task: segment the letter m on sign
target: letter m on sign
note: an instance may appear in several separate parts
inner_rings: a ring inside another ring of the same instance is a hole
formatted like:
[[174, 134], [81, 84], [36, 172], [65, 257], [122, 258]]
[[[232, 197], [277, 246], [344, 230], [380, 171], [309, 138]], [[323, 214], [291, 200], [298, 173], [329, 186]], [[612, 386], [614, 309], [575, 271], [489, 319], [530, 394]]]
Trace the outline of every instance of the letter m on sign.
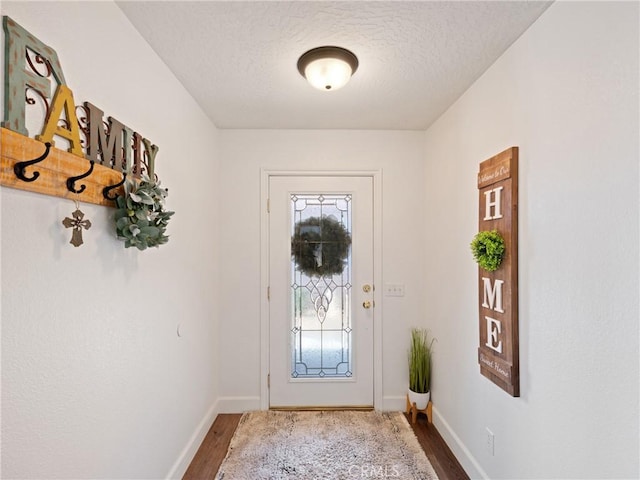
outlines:
[[495, 280], [492, 287], [490, 278], [482, 277], [483, 285], [483, 301], [482, 306], [496, 311], [504, 314], [502, 299], [504, 295], [502, 295], [504, 280]]

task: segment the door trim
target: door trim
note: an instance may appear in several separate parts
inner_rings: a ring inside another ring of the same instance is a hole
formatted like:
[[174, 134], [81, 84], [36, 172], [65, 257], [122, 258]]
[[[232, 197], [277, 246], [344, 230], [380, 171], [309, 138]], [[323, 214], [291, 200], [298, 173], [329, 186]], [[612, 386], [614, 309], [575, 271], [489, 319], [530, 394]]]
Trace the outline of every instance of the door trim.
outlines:
[[376, 310], [374, 316], [373, 329], [373, 343], [374, 357], [373, 361], [374, 387], [373, 398], [375, 410], [383, 406], [382, 345], [382, 232], [382, 170], [338, 171], [325, 171], [281, 170], [261, 169], [260, 212], [261, 210], [260, 243], [260, 301], [260, 409], [269, 410], [269, 390], [268, 383], [270, 351], [269, 340], [269, 302], [267, 296], [267, 292], [269, 284], [269, 266], [268, 203], [269, 181], [271, 177], [280, 176], [298, 176], [315, 177], [338, 176], [371, 177], [373, 184], [373, 274], [374, 288], [373, 297]]

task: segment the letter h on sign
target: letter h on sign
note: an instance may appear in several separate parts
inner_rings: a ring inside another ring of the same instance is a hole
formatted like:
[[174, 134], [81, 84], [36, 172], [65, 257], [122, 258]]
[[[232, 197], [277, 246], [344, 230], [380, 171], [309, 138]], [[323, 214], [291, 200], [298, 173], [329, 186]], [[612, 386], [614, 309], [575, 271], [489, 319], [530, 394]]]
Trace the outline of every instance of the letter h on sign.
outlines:
[[[501, 186], [484, 192], [485, 198], [485, 216], [483, 220], [491, 220], [498, 219], [502, 218], [501, 207], [501, 191], [505, 187]], [[492, 208], [494, 212], [492, 216], [491, 214]], [[493, 201], [491, 199], [493, 195]]]

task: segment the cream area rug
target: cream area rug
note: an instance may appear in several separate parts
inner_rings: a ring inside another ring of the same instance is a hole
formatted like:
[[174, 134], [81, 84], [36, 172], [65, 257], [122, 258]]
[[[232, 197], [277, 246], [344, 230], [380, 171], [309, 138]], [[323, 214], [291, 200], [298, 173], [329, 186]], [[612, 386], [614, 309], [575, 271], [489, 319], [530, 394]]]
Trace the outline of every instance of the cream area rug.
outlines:
[[216, 480], [256, 480], [261, 479], [278, 480], [283, 479], [298, 480], [343, 480], [369, 478], [379, 478], [409, 480], [429, 480], [438, 478], [406, 419], [401, 412], [326, 411], [310, 412], [260, 411], [244, 414], [231, 441], [228, 452], [216, 476]]

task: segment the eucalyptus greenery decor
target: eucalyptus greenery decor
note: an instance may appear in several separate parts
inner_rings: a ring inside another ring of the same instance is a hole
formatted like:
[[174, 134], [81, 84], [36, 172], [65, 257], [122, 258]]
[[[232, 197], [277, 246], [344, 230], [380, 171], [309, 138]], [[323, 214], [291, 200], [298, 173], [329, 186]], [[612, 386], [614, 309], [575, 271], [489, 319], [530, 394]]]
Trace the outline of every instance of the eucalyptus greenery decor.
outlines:
[[144, 175], [139, 182], [129, 178], [124, 182], [124, 195], [119, 195], [116, 199], [117, 209], [115, 214], [116, 232], [118, 238], [124, 240], [126, 248], [133, 247], [143, 250], [149, 247], [157, 247], [168, 242], [169, 238], [165, 234], [169, 218], [175, 213], [171, 211], [165, 211], [164, 207], [165, 199], [168, 194], [167, 190], [160, 187], [160, 182], [151, 181], [148, 176]]
[[291, 242], [291, 251], [298, 270], [309, 276], [318, 276], [339, 274], [343, 272], [351, 241], [351, 236], [344, 226], [336, 219], [330, 216], [310, 217], [295, 224], [293, 236]]
[[503, 259], [506, 249], [504, 240], [496, 229], [491, 231], [480, 231], [474, 238], [471, 243], [471, 248], [474, 258], [481, 268], [491, 272], [497, 270]]
[[416, 393], [426, 393], [430, 391], [432, 345], [435, 340], [434, 338], [429, 339], [428, 330], [419, 328], [412, 328], [411, 333], [411, 343], [408, 354], [409, 372], [409, 389]]

